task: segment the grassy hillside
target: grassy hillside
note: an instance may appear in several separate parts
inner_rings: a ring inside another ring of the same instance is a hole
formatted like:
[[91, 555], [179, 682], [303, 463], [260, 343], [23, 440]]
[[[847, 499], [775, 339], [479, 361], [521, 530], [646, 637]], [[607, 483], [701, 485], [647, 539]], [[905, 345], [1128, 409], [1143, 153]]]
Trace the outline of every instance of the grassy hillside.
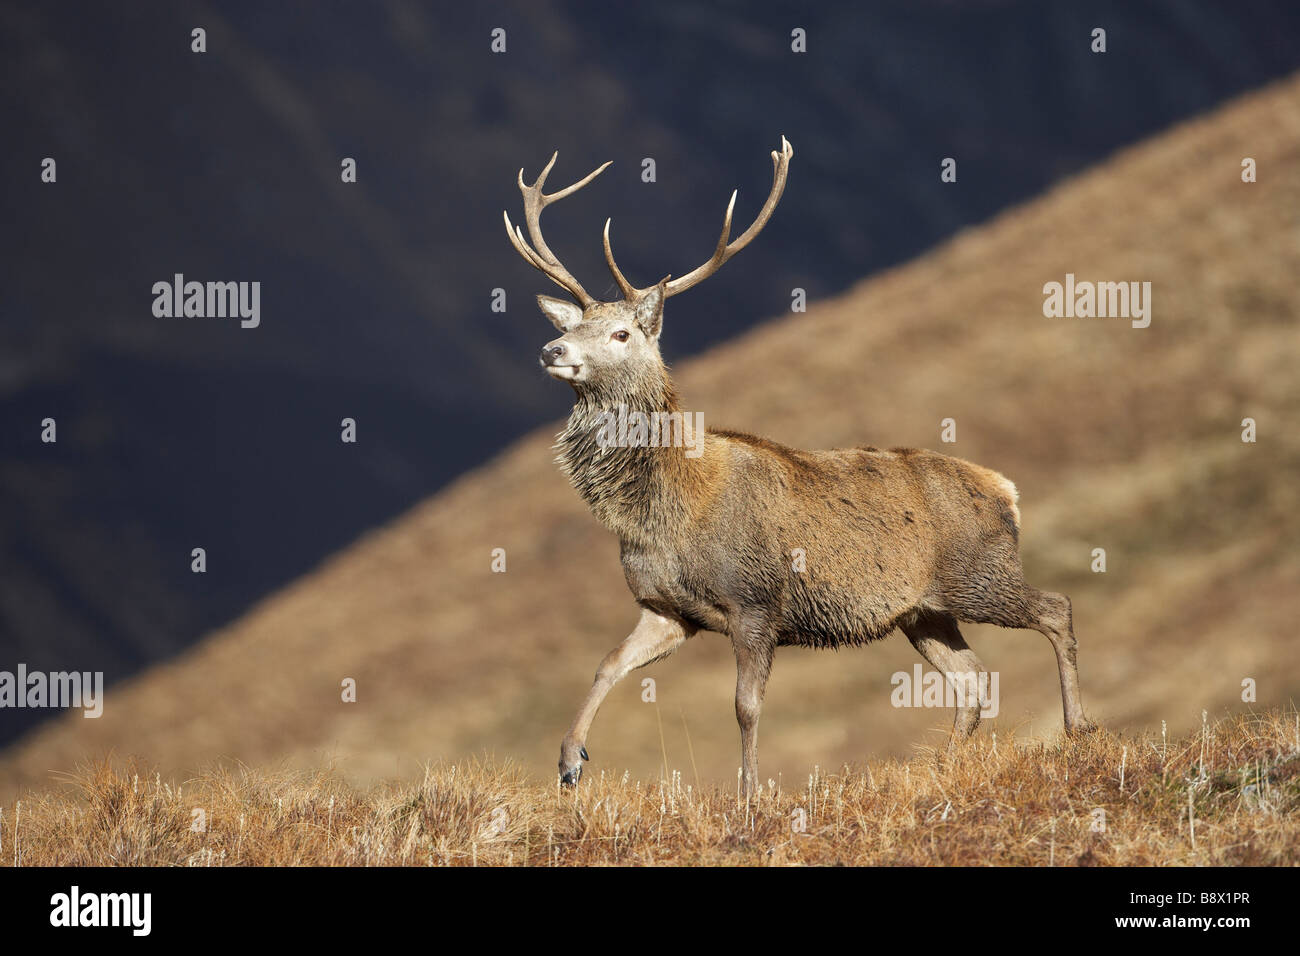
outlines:
[[359, 791], [329, 772], [214, 771], [186, 781], [165, 780], [143, 767], [96, 765], [77, 773], [73, 792], [28, 799], [0, 820], [0, 861], [22, 865], [499, 865], [659, 864], [684, 865], [895, 864], [908, 865], [1276, 865], [1296, 862], [1300, 846], [1300, 714], [1272, 712], [1211, 724], [1184, 738], [1120, 738], [1105, 731], [1078, 743], [1017, 747], [1003, 739], [976, 742], [957, 762], [887, 761], [771, 782], [751, 801], [740, 799], [732, 787], [700, 783], [681, 773], [653, 783], [604, 773], [572, 794], [538, 782], [515, 766], [465, 762], [427, 767], [410, 781]]
[[[676, 370], [686, 405], [712, 425], [753, 430], [794, 446], [909, 445], [936, 448], [1001, 470], [1020, 486], [1025, 566], [1031, 583], [1072, 595], [1085, 707], [1108, 728], [1198, 729], [1202, 712], [1242, 711], [1241, 681], [1255, 679], [1260, 707], [1300, 698], [1294, 622], [1300, 609], [1300, 446], [1296, 275], [1300, 275], [1300, 78], [1293, 78], [1166, 133], [917, 260], [718, 348]], [[178, 659], [110, 691], [101, 720], [67, 716], [29, 736], [0, 759], [0, 799], [104, 751], [139, 755], [165, 773], [190, 771], [217, 758], [301, 769], [329, 765], [353, 782], [419, 774], [423, 763], [489, 753], [539, 780], [553, 773], [560, 738], [602, 655], [626, 634], [637, 616], [618, 565], [617, 543], [596, 524], [553, 465], [548, 428], [351, 547]], [[920, 660], [898, 635], [865, 650], [779, 652], [762, 721], [761, 775], [801, 781], [810, 770], [943, 742], [949, 711], [892, 708], [890, 675]], [[705, 634], [612, 692], [591, 734], [589, 774], [656, 780], [663, 767], [692, 769], [704, 783], [734, 780], [739, 748], [732, 707], [734, 671], [726, 639]], [[1000, 672], [1001, 712], [980, 734], [1056, 735], [1062, 722], [1054, 658], [1040, 634], [970, 626], [965, 632], [989, 668]], [[1152, 325], [1136, 330], [1124, 319], [1045, 319], [1042, 286], [1071, 272], [1081, 279], [1151, 281]], [[686, 296], [669, 303], [664, 330], [710, 320]], [[956, 419], [958, 442], [940, 444], [940, 420]], [[1242, 157], [1257, 160], [1259, 182], [1240, 182]], [[1107, 573], [1090, 572], [1092, 548], [1106, 548]], [[1257, 420], [1259, 441], [1241, 442], [1241, 420]], [[491, 573], [492, 549], [506, 549], [507, 573]], [[343, 679], [357, 680], [357, 703], [340, 702]], [[655, 703], [642, 702], [641, 677], [657, 681]], [[527, 350], [551, 337], [541, 316]]]

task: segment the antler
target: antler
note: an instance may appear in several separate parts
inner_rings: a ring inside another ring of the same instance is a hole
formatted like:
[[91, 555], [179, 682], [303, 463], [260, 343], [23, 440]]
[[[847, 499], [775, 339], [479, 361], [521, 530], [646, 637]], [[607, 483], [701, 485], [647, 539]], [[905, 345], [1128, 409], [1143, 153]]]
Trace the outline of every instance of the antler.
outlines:
[[[793, 155], [793, 147], [783, 135], [780, 153], [772, 150], [773, 170], [773, 183], [767, 200], [754, 221], [734, 242], [729, 242], [732, 217], [737, 191], [733, 192], [724, 216], [723, 228], [713, 254], [709, 260], [689, 273], [666, 283], [664, 290], [664, 298], [675, 295], [692, 287], [712, 275], [728, 260], [751, 242], [766, 225], [783, 193], [788, 172], [789, 162]], [[615, 263], [609, 239], [610, 220], [607, 220], [604, 233], [604, 250], [608, 267], [623, 293], [625, 299], [631, 299], [647, 293], [651, 287], [640, 289], [633, 287], [625, 278]]]
[[533, 246], [530, 247], [517, 226], [513, 226], [507, 212], [502, 211], [508, 237], [516, 250], [524, 259], [569, 293], [584, 308], [596, 301], [551, 252], [542, 235], [539, 222], [541, 212], [549, 205], [572, 194], [586, 185], [609, 166], [611, 162], [606, 162], [581, 180], [555, 193], [545, 195], [541, 189], [558, 156], [557, 150], [532, 186], [524, 184], [522, 167], [518, 175], [518, 185], [524, 200], [525, 220]]

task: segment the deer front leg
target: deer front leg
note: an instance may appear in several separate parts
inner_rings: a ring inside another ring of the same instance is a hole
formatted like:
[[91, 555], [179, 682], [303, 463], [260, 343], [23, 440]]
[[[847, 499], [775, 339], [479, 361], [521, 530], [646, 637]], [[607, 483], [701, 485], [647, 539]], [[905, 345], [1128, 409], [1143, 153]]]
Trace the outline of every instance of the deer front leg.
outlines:
[[756, 642], [732, 641], [737, 663], [737, 677], [735, 707], [741, 735], [744, 792], [747, 796], [755, 794], [759, 784], [757, 756], [757, 727], [775, 648], [773, 644], [762, 640]]
[[601, 704], [612, 687], [629, 672], [663, 658], [675, 651], [695, 630], [672, 618], [667, 617], [643, 608], [639, 622], [629, 636], [603, 659], [597, 671], [593, 685], [562, 742], [559, 769], [561, 781], [566, 786], [576, 785], [582, 774], [581, 760], [588, 759], [585, 743], [592, 722]]

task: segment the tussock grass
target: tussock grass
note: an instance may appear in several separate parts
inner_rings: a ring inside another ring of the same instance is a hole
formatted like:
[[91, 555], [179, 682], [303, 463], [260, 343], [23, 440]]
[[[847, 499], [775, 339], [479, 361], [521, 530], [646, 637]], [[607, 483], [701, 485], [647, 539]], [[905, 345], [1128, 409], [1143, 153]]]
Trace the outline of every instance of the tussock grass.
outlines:
[[427, 767], [422, 779], [357, 791], [335, 773], [221, 769], [176, 784], [133, 764], [98, 763], [73, 774], [65, 784], [0, 808], [0, 861], [7, 865], [376, 865], [463, 866], [892, 864], [913, 865], [1281, 865], [1300, 863], [1300, 715], [1293, 710], [1230, 717], [1176, 739], [1157, 733], [1121, 737], [1104, 730], [1080, 740], [1031, 745], [980, 737], [952, 761], [929, 754], [827, 772], [815, 767], [806, 780], [765, 783], [759, 796], [747, 801], [731, 786], [688, 784], [678, 770], [667, 780], [649, 782], [591, 771], [576, 792], [538, 783], [515, 766], [480, 761]]

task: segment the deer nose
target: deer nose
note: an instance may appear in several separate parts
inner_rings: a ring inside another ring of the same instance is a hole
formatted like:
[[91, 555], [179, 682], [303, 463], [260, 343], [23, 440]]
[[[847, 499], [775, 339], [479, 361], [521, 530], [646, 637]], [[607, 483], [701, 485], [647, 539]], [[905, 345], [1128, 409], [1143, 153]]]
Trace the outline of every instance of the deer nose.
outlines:
[[554, 365], [558, 360], [564, 356], [566, 349], [562, 343], [551, 343], [543, 347], [540, 358], [541, 363], [547, 366]]

